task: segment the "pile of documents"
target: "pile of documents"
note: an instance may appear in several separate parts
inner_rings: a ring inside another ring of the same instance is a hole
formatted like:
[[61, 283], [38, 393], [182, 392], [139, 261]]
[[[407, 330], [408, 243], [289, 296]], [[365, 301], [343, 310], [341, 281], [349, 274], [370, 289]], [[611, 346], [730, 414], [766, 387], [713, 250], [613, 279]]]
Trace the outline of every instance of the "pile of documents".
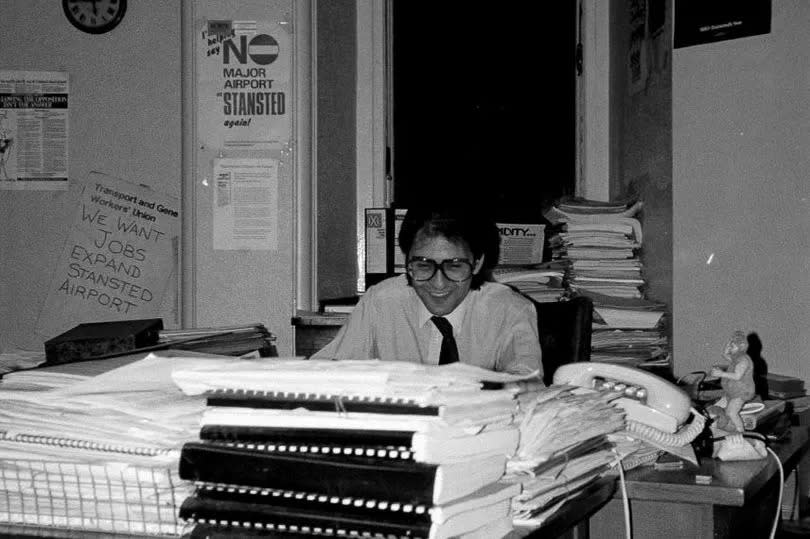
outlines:
[[[619, 394], [602, 392], [584, 391], [566, 386], [552, 386], [523, 393], [519, 398], [521, 411], [518, 417], [521, 437], [518, 451], [508, 460], [505, 480], [521, 484], [521, 493], [513, 499], [513, 520], [517, 525], [535, 526], [543, 524], [567, 502], [586, 492], [601, 478], [610, 472], [626, 454], [620, 452], [611, 435], [623, 431], [625, 427], [624, 411], [612, 403]], [[636, 449], [624, 446], [624, 452]]]
[[567, 270], [568, 262], [563, 260], [525, 266], [517, 265], [499, 265], [493, 271], [493, 276], [496, 281], [510, 285], [525, 295], [538, 302], [547, 302], [560, 301], [565, 295], [567, 290], [563, 281]]
[[642, 203], [602, 202], [574, 199], [551, 208], [545, 217], [560, 227], [560, 231], [550, 239], [554, 259], [567, 260], [570, 264], [565, 276], [565, 284], [573, 293], [588, 296], [593, 300], [594, 310], [591, 360], [608, 362], [637, 367], [670, 366], [670, 348], [664, 325], [666, 308], [665, 304], [647, 299], [642, 264], [639, 254], [643, 243], [641, 225], [637, 215], [641, 208]]
[[561, 230], [549, 238], [553, 259], [569, 259], [571, 263], [567, 284], [575, 291], [586, 290], [612, 296], [636, 298], [641, 297], [644, 281], [641, 275], [641, 263], [637, 255], [642, 243], [641, 224], [634, 216], [641, 207], [639, 203], [629, 209], [626, 204], [614, 203], [597, 204], [593, 202], [583, 201], [579, 203], [572, 202], [552, 208], [547, 216], [562, 224]]
[[258, 355], [262, 357], [277, 357], [276, 336], [260, 323], [246, 325], [204, 328], [161, 330], [159, 334], [159, 342], [169, 348], [176, 350], [197, 351], [212, 354], [235, 356], [242, 356], [248, 354]]
[[194, 535], [283, 531], [291, 536], [313, 534], [398, 538], [501, 537], [511, 531], [510, 500], [520, 492], [520, 484], [502, 481], [508, 455], [515, 453], [518, 443], [516, 391], [509, 389], [483, 389], [483, 380], [501, 385], [526, 379], [460, 364], [429, 366], [406, 362], [277, 359], [248, 361], [241, 365], [205, 366], [174, 371], [173, 378], [186, 395], [205, 395], [207, 402], [198, 436], [182, 446], [180, 477], [195, 481], [198, 489], [182, 503], [180, 516], [195, 526]]
[[170, 377], [171, 368], [188, 360], [150, 355], [143, 359], [96, 376], [85, 376], [48, 371], [21, 371], [5, 375], [0, 386], [0, 522], [17, 525], [30, 525], [131, 534], [182, 535], [184, 523], [176, 517], [179, 505], [192, 489], [191, 483], [181, 480], [177, 468], [181, 445], [198, 427], [205, 400], [184, 395], [174, 385]]

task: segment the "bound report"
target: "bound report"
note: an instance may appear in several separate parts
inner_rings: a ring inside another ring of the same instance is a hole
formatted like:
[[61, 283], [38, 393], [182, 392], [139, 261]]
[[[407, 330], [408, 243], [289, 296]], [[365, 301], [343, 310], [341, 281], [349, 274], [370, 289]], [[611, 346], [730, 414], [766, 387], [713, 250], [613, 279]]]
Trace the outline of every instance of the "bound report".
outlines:
[[302, 409], [289, 410], [231, 407], [216, 407], [212, 406], [205, 409], [201, 417], [201, 426], [216, 425], [277, 427], [298, 428], [340, 428], [362, 430], [374, 429], [379, 430], [401, 430], [422, 432], [445, 433], [449, 436], [459, 436], [476, 432], [485, 426], [498, 425], [509, 425], [513, 423], [514, 414], [510, 411], [500, 410], [487, 410], [485, 406], [480, 407], [483, 411], [476, 417], [469, 417], [462, 420], [449, 422], [435, 416], [417, 415], [358, 413], [346, 412], [321, 412]]
[[501, 478], [505, 470], [506, 455], [490, 455], [450, 463], [434, 464], [407, 461], [382, 457], [316, 454], [311, 453], [283, 454], [257, 449], [240, 448], [211, 442], [200, 441], [184, 443], [180, 456], [179, 471], [180, 478], [192, 481], [311, 492], [340, 497], [366, 497], [393, 502], [433, 505], [440, 505], [467, 495]]
[[440, 402], [396, 396], [385, 397], [377, 395], [346, 395], [240, 389], [217, 389], [206, 392], [208, 407], [224, 407], [281, 410], [306, 410], [314, 412], [377, 414], [434, 417], [450, 424], [465, 421], [474, 421], [516, 413], [516, 402], [512, 393], [504, 390], [493, 390], [459, 391], [445, 397]]
[[439, 463], [492, 454], [511, 456], [517, 450], [519, 439], [518, 426], [498, 427], [455, 437], [447, 436], [440, 433], [429, 433], [401, 430], [358, 430], [335, 428], [301, 428], [211, 425], [204, 425], [200, 431], [200, 439], [240, 448], [255, 449], [282, 454], [318, 454], [372, 456], [431, 463]]
[[466, 496], [448, 504], [432, 507], [424, 505], [393, 503], [362, 498], [341, 498], [301, 492], [264, 489], [249, 489], [220, 485], [205, 485], [198, 489], [195, 495], [186, 499], [180, 509], [179, 516], [186, 521], [200, 523], [206, 530], [238, 527], [250, 529], [275, 530], [309, 529], [342, 530], [346, 536], [440, 539], [458, 536], [484, 527], [509, 515], [511, 499], [519, 493], [519, 484], [492, 483]]

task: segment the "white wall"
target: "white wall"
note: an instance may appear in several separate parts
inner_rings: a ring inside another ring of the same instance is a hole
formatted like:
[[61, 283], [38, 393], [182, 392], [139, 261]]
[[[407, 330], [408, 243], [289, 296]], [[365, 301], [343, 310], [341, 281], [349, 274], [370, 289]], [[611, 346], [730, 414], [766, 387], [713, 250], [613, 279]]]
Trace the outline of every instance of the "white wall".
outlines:
[[774, 0], [771, 34], [684, 48], [673, 51], [673, 244], [674, 361], [677, 375], [708, 368], [721, 361], [722, 345], [734, 329], [757, 333], [763, 344], [762, 354], [771, 372], [810, 378], [810, 199], [810, 114], [810, 3], [803, 0]]
[[[278, 337], [279, 354], [291, 354], [293, 337], [291, 319], [294, 309], [294, 233], [296, 214], [292, 173], [287, 173], [279, 184], [278, 249], [271, 251], [221, 251], [212, 249], [212, 201], [209, 178], [219, 148], [200, 148], [193, 137], [193, 118], [197, 110], [194, 98], [194, 43], [205, 19], [224, 19], [292, 22], [295, 15], [293, 0], [131, 0], [124, 21], [109, 34], [92, 35], [79, 32], [65, 20], [60, 1], [50, 0], [2, 0], [0, 23], [0, 70], [66, 71], [69, 75], [69, 175], [72, 184], [94, 170], [142, 184], [183, 199], [184, 239], [183, 306], [180, 310], [177, 274], [161, 313], [166, 327], [199, 327], [261, 322]], [[62, 248], [77, 200], [75, 189], [65, 192], [0, 191], [0, 351], [20, 347], [36, 350], [42, 346], [42, 337], [33, 333], [50, 282], [52, 265]], [[227, 151], [226, 157], [266, 157]], [[184, 19], [193, 35], [183, 35]]]
[[[0, 14], [0, 70], [65, 71], [69, 77], [69, 176], [71, 184], [86, 178], [90, 171], [97, 171], [145, 185], [179, 198], [181, 187], [181, 3], [161, 0], [141, 0], [129, 3], [128, 12], [120, 25], [109, 34], [93, 35], [80, 32], [67, 22], [60, 3], [53, 0], [3, 0]], [[32, 334], [50, 282], [53, 264], [61, 251], [76, 203], [75, 192], [71, 191], [0, 191], [0, 349], [18, 346], [35, 349], [43, 342]], [[163, 315], [166, 326], [177, 327], [176, 298], [168, 297], [164, 303]]]

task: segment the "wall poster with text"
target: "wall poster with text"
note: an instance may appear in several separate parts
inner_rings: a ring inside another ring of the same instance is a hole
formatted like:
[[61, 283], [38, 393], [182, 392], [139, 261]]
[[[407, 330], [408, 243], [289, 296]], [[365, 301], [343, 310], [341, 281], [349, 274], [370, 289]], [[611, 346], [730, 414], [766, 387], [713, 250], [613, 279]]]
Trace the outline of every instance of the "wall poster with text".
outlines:
[[771, 0], [714, 0], [707, 2], [692, 0], [675, 0], [674, 15], [674, 32], [673, 47], [679, 48], [770, 33], [772, 13]]
[[292, 56], [291, 39], [286, 29], [280, 24], [252, 21], [208, 21], [197, 37], [198, 102], [199, 118], [198, 131], [200, 142], [208, 147], [243, 150], [264, 150], [284, 148], [291, 136], [291, 109], [290, 80]]
[[271, 158], [258, 159], [242, 158], [221, 158], [215, 160], [214, 166], [213, 221], [213, 249], [218, 250], [270, 250], [274, 251], [278, 249], [278, 201], [279, 161]]
[[64, 72], [24, 71], [0, 70], [0, 190], [66, 190], [68, 185], [68, 74]]

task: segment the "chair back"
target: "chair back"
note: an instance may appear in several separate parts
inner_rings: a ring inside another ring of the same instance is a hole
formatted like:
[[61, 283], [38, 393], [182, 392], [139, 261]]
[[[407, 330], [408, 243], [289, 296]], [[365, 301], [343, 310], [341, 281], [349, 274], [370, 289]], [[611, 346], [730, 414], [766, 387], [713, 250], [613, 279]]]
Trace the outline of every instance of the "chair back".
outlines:
[[538, 318], [539, 338], [542, 350], [543, 380], [546, 385], [551, 385], [553, 378], [554, 372], [561, 365], [573, 362], [590, 361], [593, 312], [593, 302], [589, 297], [579, 296], [566, 301], [550, 302], [535, 302]]

